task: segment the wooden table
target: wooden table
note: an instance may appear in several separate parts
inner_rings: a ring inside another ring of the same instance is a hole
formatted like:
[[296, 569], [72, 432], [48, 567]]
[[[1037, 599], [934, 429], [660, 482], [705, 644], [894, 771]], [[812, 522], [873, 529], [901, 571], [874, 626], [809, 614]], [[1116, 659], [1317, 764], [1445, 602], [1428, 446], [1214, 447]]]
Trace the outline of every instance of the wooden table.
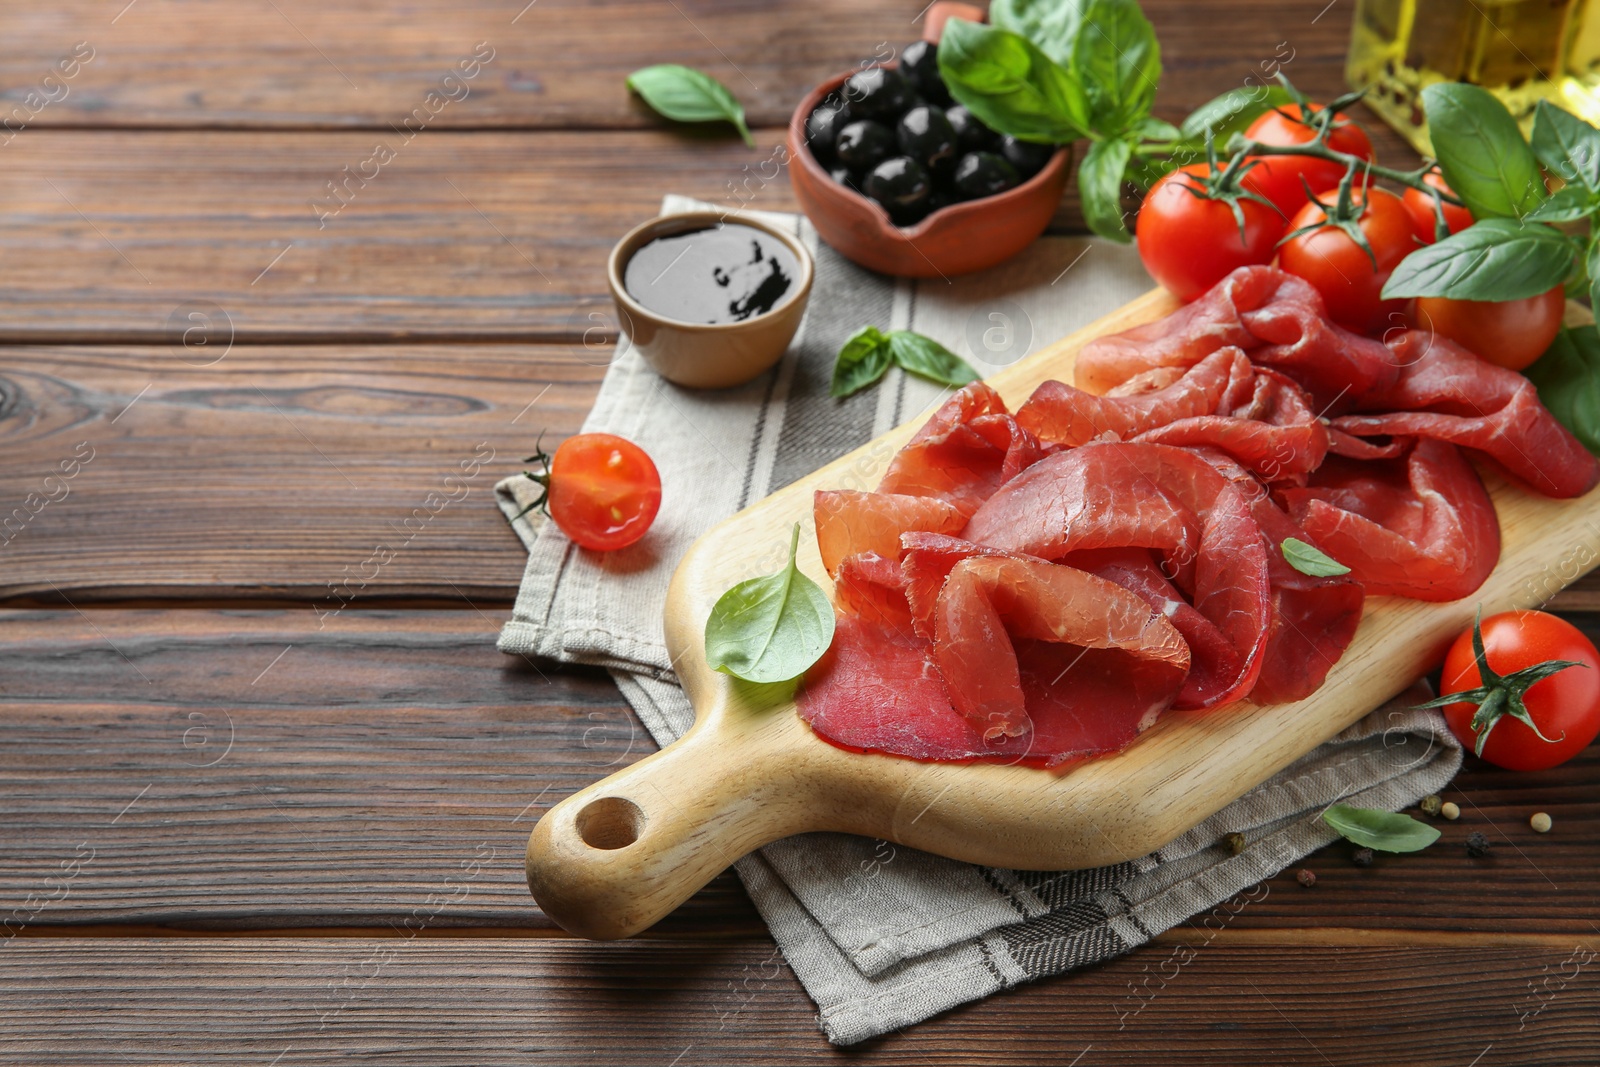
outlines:
[[[573, 941], [540, 914], [522, 883], [522, 844], [541, 809], [653, 747], [603, 674], [505, 659], [494, 648], [525, 554], [491, 503], [491, 488], [546, 430], [546, 444], [578, 427], [610, 357], [604, 253], [668, 191], [774, 209], [794, 207], [786, 180], [757, 177], [796, 99], [821, 77], [916, 36], [920, 0], [775, 5], [711, 1], [271, 0], [264, 3], [56, 0], [0, 8], [0, 206], [0, 517], [0, 702], [0, 923], [0, 1063], [815, 1063], [1293, 1064], [1600, 1064], [1598, 750], [1547, 774], [1507, 775], [1471, 761], [1449, 794], [1465, 811], [1439, 847], [1357, 869], [1342, 846], [1313, 855], [1314, 890], [1281, 875], [1236, 916], [1188, 923], [1114, 963], [1008, 992], [845, 1053], [823, 1042], [809, 1003], [732, 875], [724, 875], [645, 938], [615, 945]], [[1167, 59], [1159, 110], [1168, 119], [1275, 63], [1324, 99], [1339, 90], [1353, 0], [1146, 0]], [[675, 60], [714, 72], [747, 103], [759, 150], [716, 132], [667, 129], [623, 90], [629, 70]], [[1555, 599], [1567, 616], [1600, 633], [1600, 583], [1583, 583]], [[1469, 862], [1459, 842], [1473, 829], [1497, 839], [1491, 858]], [[1405, 157], [1399, 138], [1373, 125], [1383, 156]], [[1536, 809], [1555, 817], [1548, 837], [1526, 828]], [[1056, 229], [1082, 229], [1070, 199]]]

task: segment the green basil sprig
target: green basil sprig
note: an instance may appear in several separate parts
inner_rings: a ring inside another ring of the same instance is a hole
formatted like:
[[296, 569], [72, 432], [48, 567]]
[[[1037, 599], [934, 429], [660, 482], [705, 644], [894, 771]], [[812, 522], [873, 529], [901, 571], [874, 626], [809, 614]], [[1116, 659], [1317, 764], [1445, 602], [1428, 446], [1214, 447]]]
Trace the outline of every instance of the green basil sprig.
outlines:
[[716, 79], [696, 69], [676, 64], [660, 64], [635, 71], [625, 80], [628, 87], [639, 94], [650, 107], [667, 118], [683, 122], [700, 122], [725, 120], [733, 124], [747, 145], [754, 147], [755, 141], [746, 123], [744, 110], [732, 93]]
[[1428, 86], [1422, 94], [1432, 144], [1446, 182], [1478, 220], [1497, 217], [1523, 218], [1541, 204], [1547, 195], [1537, 158], [1507, 108], [1486, 89], [1462, 83], [1442, 83]]
[[1334, 803], [1321, 815], [1325, 823], [1345, 838], [1361, 846], [1394, 853], [1418, 851], [1429, 846], [1441, 837], [1440, 831], [1404, 814]]
[[885, 333], [874, 326], [867, 326], [849, 339], [841, 349], [836, 361], [830, 392], [833, 397], [846, 397], [879, 380], [892, 365], [899, 365], [905, 371], [942, 384], [959, 387], [978, 379], [978, 374], [969, 364], [932, 339], [909, 330], [896, 330]]
[[1533, 382], [1545, 407], [1592, 452], [1600, 455], [1600, 336], [1593, 325], [1563, 329], [1543, 356], [1524, 372]]
[[1413, 251], [1397, 266], [1381, 292], [1384, 299], [1429, 296], [1482, 301], [1508, 301], [1539, 295], [1562, 283], [1573, 268], [1575, 247], [1569, 238], [1548, 226], [1505, 218], [1487, 218], [1436, 243]]
[[1322, 577], [1338, 576], [1350, 573], [1350, 568], [1340, 563], [1310, 544], [1298, 538], [1291, 537], [1285, 539], [1280, 546], [1280, 550], [1285, 560], [1296, 570], [1309, 576]]
[[819, 586], [799, 570], [796, 563], [800, 524], [794, 524], [787, 565], [776, 574], [740, 582], [723, 594], [715, 604], [705, 626], [705, 647], [708, 664], [714, 669], [753, 683], [777, 683], [798, 677], [824, 655], [833, 639], [835, 622], [832, 605]]
[[1025, 37], [1003, 29], [954, 18], [946, 23], [938, 50], [939, 71], [953, 97], [991, 128], [1029, 142], [1056, 144], [1074, 141], [1085, 134], [1089, 120], [1089, 102], [1082, 83]]

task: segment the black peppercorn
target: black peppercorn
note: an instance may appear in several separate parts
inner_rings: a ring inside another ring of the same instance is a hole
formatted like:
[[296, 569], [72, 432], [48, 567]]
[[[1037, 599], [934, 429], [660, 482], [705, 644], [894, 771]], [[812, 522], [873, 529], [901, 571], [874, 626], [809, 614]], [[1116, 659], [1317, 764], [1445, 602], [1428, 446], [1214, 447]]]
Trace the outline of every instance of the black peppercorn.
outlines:
[[1352, 858], [1352, 862], [1359, 867], [1368, 867], [1373, 863], [1374, 857], [1374, 853], [1373, 849], [1364, 847], [1356, 850], [1353, 854]]
[[1472, 832], [1466, 840], [1466, 849], [1469, 857], [1478, 858], [1485, 856], [1489, 853], [1491, 846], [1490, 840], [1482, 832]]
[[1223, 843], [1229, 855], [1237, 855], [1244, 851], [1247, 845], [1247, 840], [1244, 834], [1238, 832], [1234, 832], [1224, 836]]

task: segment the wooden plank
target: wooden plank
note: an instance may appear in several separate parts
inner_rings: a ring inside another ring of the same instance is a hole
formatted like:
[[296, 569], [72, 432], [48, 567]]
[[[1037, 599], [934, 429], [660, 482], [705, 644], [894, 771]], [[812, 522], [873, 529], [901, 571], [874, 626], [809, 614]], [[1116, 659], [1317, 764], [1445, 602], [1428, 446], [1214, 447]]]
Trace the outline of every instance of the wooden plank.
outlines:
[[[677, 62], [704, 68], [736, 92], [755, 124], [782, 125], [804, 92], [825, 77], [919, 37], [924, 0], [831, 1], [785, 6], [751, 3], [545, 0], [525, 5], [504, 0], [423, 0], [400, 7], [377, 0], [278, 0], [273, 4], [197, 4], [176, 0], [139, 0], [121, 13], [93, 0], [7, 4], [0, 16], [0, 83], [7, 86], [12, 129], [95, 126], [291, 126], [387, 128], [423, 104], [430, 91], [449, 101], [430, 119], [430, 128], [635, 127], [659, 122], [628, 95], [623, 82], [630, 71], [652, 63]], [[1161, 39], [1164, 67], [1162, 107], [1178, 115], [1246, 77], [1258, 83], [1280, 66], [1310, 92], [1339, 92], [1353, 5], [1246, 0], [1196, 5], [1182, 0], [1148, 0], [1143, 5]], [[443, 85], [442, 78], [480, 50], [481, 42], [493, 53], [474, 78]], [[81, 41], [89, 58], [67, 79], [56, 68]]]
[[[171, 923], [230, 928], [400, 925], [434, 893], [466, 894], [428, 918], [427, 930], [478, 924], [548, 929], [522, 882], [522, 849], [530, 824], [552, 803], [655, 749], [604, 676], [509, 659], [492, 648], [502, 609], [481, 614], [460, 612], [347, 611], [320, 628], [312, 611], [12, 611], [0, 613], [0, 795], [7, 798], [0, 836], [0, 923], [20, 907], [29, 929], [88, 923]], [[1446, 794], [1465, 810], [1441, 844], [1416, 855], [1382, 857], [1367, 870], [1351, 866], [1347, 846], [1337, 844], [1304, 861], [1320, 878], [1310, 891], [1281, 875], [1227, 924], [1229, 931], [1278, 932], [1322, 925], [1489, 934], [1585, 934], [1600, 908], [1592, 844], [1600, 835], [1600, 751], [1597, 746], [1566, 767], [1518, 776], [1472, 761]], [[723, 876], [651, 935], [757, 930], [760, 923], [731, 876]], [[66, 896], [31, 914], [26, 899], [56, 896], [60, 863], [87, 855]], [[1490, 859], [1468, 861], [1461, 843], [1475, 829], [1497, 841]], [[482, 842], [495, 856], [462, 890], [456, 887]], [[1553, 814], [1553, 832], [1537, 836], [1525, 824], [1533, 809]], [[1580, 618], [1589, 634], [1600, 636], [1600, 618]]]
[[[413, 613], [351, 610], [320, 625], [311, 611], [0, 612], [0, 789], [7, 817], [0, 821], [0, 921], [15, 927], [86, 922], [178, 923], [254, 927], [323, 925], [550, 927], [526, 891], [522, 860], [527, 830], [552, 802], [655, 749], [606, 675], [504, 657], [493, 645], [502, 613], [482, 614], [463, 610]], [[738, 882], [729, 874], [683, 912], [664, 932], [760, 929]]]
[[1600, 1028], [1600, 986], [1593, 961], [1600, 940], [1591, 935], [1566, 942], [1505, 947], [1382, 947], [1331, 949], [1215, 943], [1184, 949], [1157, 944], [1108, 964], [997, 995], [847, 1051], [827, 1046], [814, 1021], [814, 1008], [769, 941], [591, 944], [544, 940], [14, 940], [0, 954], [0, 985], [5, 997], [0, 1063], [103, 1062], [110, 1057], [320, 1064], [381, 1057], [396, 1063], [555, 1064], [815, 1064], [855, 1062], [864, 1053], [880, 1064], [1146, 1065], [1156, 1060], [1174, 1066], [1249, 1062], [1393, 1066], [1479, 1063], [1561, 1067], [1592, 1063]]

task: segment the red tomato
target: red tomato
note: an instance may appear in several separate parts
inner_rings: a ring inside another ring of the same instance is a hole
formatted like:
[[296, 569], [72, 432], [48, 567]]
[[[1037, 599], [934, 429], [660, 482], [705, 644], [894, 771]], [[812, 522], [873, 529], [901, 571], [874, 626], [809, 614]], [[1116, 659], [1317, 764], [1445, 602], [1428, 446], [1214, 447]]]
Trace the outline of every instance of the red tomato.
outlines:
[[[1244, 175], [1244, 184], [1277, 205], [1287, 218], [1292, 216], [1309, 202], [1301, 178], [1317, 195], [1337, 188], [1347, 169], [1343, 164], [1307, 156], [1265, 156]], [[1284, 147], [1306, 143], [1314, 139], [1314, 130], [1299, 120], [1304, 113], [1298, 105], [1288, 105], [1263, 113], [1247, 130], [1246, 137], [1264, 144]], [[1367, 160], [1374, 159], [1371, 142], [1361, 127], [1340, 117], [1326, 140], [1329, 148]]]
[[1518, 372], [1532, 364], [1548, 349], [1562, 325], [1566, 304], [1564, 286], [1558, 284], [1545, 294], [1512, 301], [1470, 301], [1439, 297], [1417, 298], [1414, 317], [1421, 329], [1430, 330], [1459, 344], [1486, 361]]
[[548, 461], [548, 474], [529, 476], [547, 486], [546, 508], [552, 520], [575, 544], [601, 552], [626, 547], [642, 538], [658, 513], [661, 499], [661, 481], [654, 463], [639, 446], [621, 437], [604, 433], [584, 433], [566, 439]]
[[[1523, 722], [1503, 714], [1490, 727], [1480, 755], [1490, 763], [1513, 770], [1540, 770], [1564, 763], [1589, 745], [1600, 731], [1600, 652], [1582, 632], [1563, 619], [1538, 611], [1510, 611], [1481, 620], [1483, 641], [1490, 670], [1504, 677], [1546, 661], [1563, 660], [1578, 663], [1532, 684], [1520, 699], [1547, 742]], [[1457, 637], [1448, 653], [1442, 675], [1442, 689], [1446, 697], [1481, 685], [1470, 629]], [[1470, 750], [1478, 744], [1471, 725], [1477, 706], [1459, 702], [1444, 706], [1444, 714], [1453, 733]]]
[[1152, 187], [1139, 212], [1136, 227], [1139, 254], [1148, 272], [1165, 287], [1185, 302], [1195, 299], [1239, 266], [1269, 264], [1284, 230], [1284, 220], [1265, 205], [1249, 200], [1238, 201], [1245, 220], [1243, 236], [1231, 207], [1223, 201], [1195, 194], [1205, 186], [1198, 180], [1211, 174], [1209, 164], [1192, 164], [1164, 176]]
[[[1329, 224], [1291, 238], [1280, 249], [1280, 268], [1307, 281], [1321, 293], [1331, 319], [1352, 331], [1364, 333], [1384, 324], [1404, 307], [1404, 300], [1381, 300], [1380, 292], [1398, 263], [1417, 247], [1410, 217], [1399, 197], [1374, 187], [1365, 198], [1358, 189], [1352, 199], [1361, 212], [1358, 224], [1373, 253], [1371, 258], [1344, 230]], [[1327, 195], [1328, 208], [1317, 202], [1309, 202], [1290, 223], [1290, 232], [1325, 221], [1332, 207], [1333, 196]]]
[[[1416, 234], [1423, 243], [1430, 244], [1436, 241], [1436, 221], [1432, 196], [1420, 190], [1408, 187], [1403, 194], [1403, 201], [1412, 218]], [[1444, 218], [1449, 232], [1454, 234], [1473, 224], [1474, 220], [1467, 208], [1441, 202]], [[1454, 193], [1439, 173], [1433, 172], [1425, 176], [1424, 182], [1447, 193]]]

